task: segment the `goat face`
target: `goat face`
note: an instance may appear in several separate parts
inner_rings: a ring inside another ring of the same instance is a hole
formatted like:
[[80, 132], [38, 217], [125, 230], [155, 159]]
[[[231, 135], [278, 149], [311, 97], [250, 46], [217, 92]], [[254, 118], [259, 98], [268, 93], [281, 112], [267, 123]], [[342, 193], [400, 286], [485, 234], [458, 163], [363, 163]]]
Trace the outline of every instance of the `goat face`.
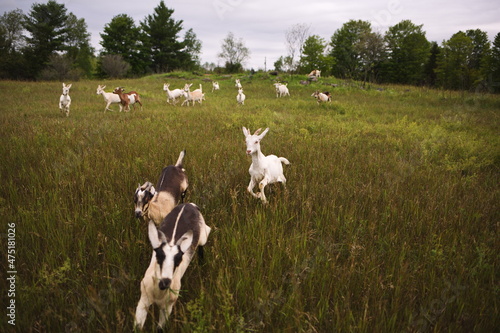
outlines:
[[155, 252], [156, 260], [155, 275], [158, 280], [158, 287], [161, 291], [170, 288], [175, 272], [183, 260], [184, 253], [191, 247], [193, 240], [193, 232], [189, 229], [175, 244], [172, 242], [168, 244], [165, 234], [161, 231], [157, 229], [153, 221], [150, 220], [148, 228], [149, 239]]
[[246, 145], [246, 151], [247, 155], [251, 155], [255, 153], [256, 152], [260, 152], [260, 142], [265, 135], [266, 135], [270, 128], [266, 128], [262, 134], [259, 134], [261, 130], [261, 129], [256, 130], [254, 134], [252, 135], [251, 135], [249, 130], [244, 127], [243, 128], [243, 132], [246, 138], [245, 137]]
[[150, 202], [156, 193], [156, 190], [150, 182], [147, 182], [142, 185], [143, 186], [139, 185], [135, 192], [134, 196], [135, 212], [135, 218], [141, 218], [145, 214], [146, 214], [149, 207]]
[[99, 85], [98, 85], [96, 93], [98, 95], [104, 93], [104, 90], [106, 86], [104, 84], [103, 86]]

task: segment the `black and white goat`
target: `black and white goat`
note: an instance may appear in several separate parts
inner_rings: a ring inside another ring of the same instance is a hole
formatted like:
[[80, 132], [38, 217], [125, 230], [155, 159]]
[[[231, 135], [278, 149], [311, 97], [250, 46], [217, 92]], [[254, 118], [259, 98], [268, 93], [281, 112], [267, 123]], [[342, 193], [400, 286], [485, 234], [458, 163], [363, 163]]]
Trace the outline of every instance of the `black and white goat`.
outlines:
[[179, 295], [181, 288], [181, 280], [194, 255], [197, 248], [200, 256], [202, 256], [202, 250], [207, 241], [211, 228], [207, 226], [204, 219], [197, 206], [191, 203], [177, 206], [166, 216], [158, 229], [153, 221], [149, 220], [148, 233], [153, 250], [150, 264], [141, 282], [141, 296], [136, 309], [135, 320], [135, 328], [143, 329], [149, 308], [152, 304], [156, 304], [160, 310], [158, 326], [158, 331], [162, 331], [165, 324]]
[[183, 201], [188, 185], [188, 179], [183, 166], [183, 161], [185, 154], [185, 150], [182, 150], [175, 165], [170, 165], [164, 168], [161, 173], [156, 188], [149, 182], [145, 182], [143, 185], [139, 185], [134, 194], [135, 214], [136, 218], [144, 217], [155, 222], [158, 226], [162, 222], [165, 217], [178, 203]]

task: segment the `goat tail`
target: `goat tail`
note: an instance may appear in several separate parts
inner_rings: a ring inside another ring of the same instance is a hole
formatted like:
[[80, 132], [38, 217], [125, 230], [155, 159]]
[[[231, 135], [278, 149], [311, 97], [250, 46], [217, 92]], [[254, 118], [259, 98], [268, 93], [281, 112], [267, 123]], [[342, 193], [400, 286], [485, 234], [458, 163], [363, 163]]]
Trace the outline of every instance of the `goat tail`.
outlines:
[[286, 165], [289, 165], [290, 163], [287, 159], [283, 157], [279, 157], [278, 159], [283, 163]]
[[183, 160], [186, 153], [186, 152], [185, 148], [180, 154], [178, 159], [175, 165], [177, 167], [178, 167], [182, 168]]

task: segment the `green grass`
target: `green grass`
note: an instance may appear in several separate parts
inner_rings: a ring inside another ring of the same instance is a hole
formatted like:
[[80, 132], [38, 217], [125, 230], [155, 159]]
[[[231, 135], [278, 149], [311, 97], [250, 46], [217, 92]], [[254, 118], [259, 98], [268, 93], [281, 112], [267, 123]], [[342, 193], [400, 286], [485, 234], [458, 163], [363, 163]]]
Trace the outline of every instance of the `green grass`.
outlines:
[[[168, 324], [168, 330], [180, 332], [429, 332], [490, 332], [499, 327], [498, 251], [500, 160], [500, 97], [395, 86], [372, 86], [362, 90], [358, 83], [325, 78], [309, 87], [298, 84], [302, 77], [285, 77], [292, 97], [276, 99], [272, 77], [258, 74], [240, 77], [247, 97], [244, 106], [237, 106], [234, 77], [217, 76], [222, 90], [212, 93], [210, 77], [177, 72], [169, 76], [154, 76], [131, 80], [73, 82], [71, 113], [67, 119], [57, 108], [61, 82], [1, 82], [0, 131], [1, 172], [0, 209], [3, 215], [1, 252], [7, 252], [7, 222], [16, 223], [16, 327], [1, 319], [1, 332], [130, 332], [139, 295], [139, 283], [149, 263], [151, 252], [145, 224], [133, 218], [133, 193], [138, 183], [155, 182], [162, 168], [175, 162], [180, 151], [186, 149], [185, 167], [189, 178], [188, 201], [199, 205], [212, 232], [205, 249], [206, 263], [202, 268], [194, 259], [183, 279], [183, 289]], [[271, 129], [262, 142], [262, 152], [286, 157], [292, 164], [284, 167], [288, 182], [286, 189], [274, 184], [267, 189], [268, 206], [246, 193], [250, 160], [246, 155], [242, 127]], [[98, 83], [140, 92], [145, 110], [104, 113], [104, 98], [95, 94]], [[193, 107], [168, 106], [162, 89], [164, 81], [176, 88], [187, 82], [204, 86], [207, 101]], [[311, 94], [315, 89], [332, 91], [333, 103], [317, 105]], [[1, 304], [7, 304], [7, 257], [2, 255]], [[155, 328], [148, 316], [146, 332]], [[335, 88], [322, 83], [337, 84]]]

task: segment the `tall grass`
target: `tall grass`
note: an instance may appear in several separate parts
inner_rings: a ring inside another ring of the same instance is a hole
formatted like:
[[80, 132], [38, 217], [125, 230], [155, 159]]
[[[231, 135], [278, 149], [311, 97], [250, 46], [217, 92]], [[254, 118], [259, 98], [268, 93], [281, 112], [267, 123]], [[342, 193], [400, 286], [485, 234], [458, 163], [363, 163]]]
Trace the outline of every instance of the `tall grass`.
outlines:
[[[57, 109], [61, 83], [1, 82], [0, 139], [1, 165], [0, 209], [5, 222], [16, 222], [17, 319], [15, 328], [1, 320], [2, 332], [119, 332], [132, 330], [133, 314], [140, 294], [139, 283], [149, 263], [151, 252], [145, 224], [133, 218], [132, 194], [137, 185], [147, 180], [155, 182], [163, 166], [174, 163], [181, 149], [187, 149], [185, 164], [189, 178], [188, 201], [199, 205], [212, 232], [206, 247], [206, 263], [201, 267], [195, 259], [183, 278], [183, 289], [167, 327], [176, 332], [317, 332], [348, 331], [363, 332], [492, 331], [499, 327], [498, 253], [500, 133], [500, 97], [447, 92], [411, 87], [385, 86], [362, 89], [355, 84], [327, 78], [312, 86], [300, 86], [298, 77], [286, 77], [292, 97], [277, 99], [269, 76], [241, 77], [247, 99], [244, 106], [237, 106], [233, 78], [218, 77], [222, 90], [212, 93], [206, 77], [180, 75], [175, 77], [156, 76], [124, 81], [82, 81], [73, 83], [71, 113], [67, 119]], [[267, 207], [246, 193], [250, 161], [246, 155], [242, 128], [271, 127], [261, 146], [264, 153], [285, 156], [293, 164], [284, 167], [288, 186], [269, 185]], [[104, 100], [94, 92], [99, 83], [138, 91], [144, 103], [144, 111], [104, 112]], [[205, 85], [206, 101], [193, 107], [168, 106], [162, 88], [164, 81], [178, 88], [186, 82]], [[333, 103], [318, 105], [310, 95], [315, 89], [332, 91]], [[8, 271], [5, 255], [2, 260], [2, 291], [7, 284], [3, 274]], [[2, 251], [8, 248], [3, 224]], [[155, 329], [149, 317], [146, 331]], [[336, 88], [324, 86], [324, 82], [338, 84]]]

